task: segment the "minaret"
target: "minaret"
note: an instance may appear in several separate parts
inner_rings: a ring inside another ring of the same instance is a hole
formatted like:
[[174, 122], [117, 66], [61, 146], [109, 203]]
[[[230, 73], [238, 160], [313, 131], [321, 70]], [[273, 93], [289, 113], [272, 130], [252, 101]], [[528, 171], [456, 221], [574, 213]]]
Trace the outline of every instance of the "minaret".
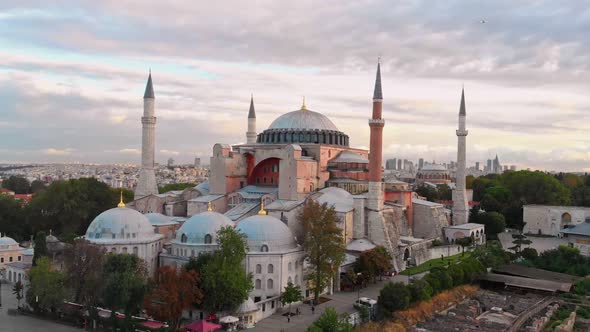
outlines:
[[453, 193], [453, 225], [459, 225], [468, 223], [469, 211], [466, 190], [465, 176], [466, 164], [466, 137], [469, 133], [466, 129], [466, 111], [464, 94], [464, 90], [462, 90], [459, 118], [458, 129], [456, 132], [458, 139], [457, 164], [456, 179], [456, 187]]
[[247, 144], [255, 144], [256, 142], [257, 135], [256, 130], [256, 117], [253, 100], [253, 96], [252, 94], [251, 99], [250, 106], [248, 116], [248, 129], [246, 133], [247, 139]]
[[378, 62], [373, 98], [372, 118], [369, 119], [370, 135], [369, 171], [369, 188], [367, 206], [370, 210], [381, 211], [383, 207], [382, 169], [382, 142], [383, 130], [385, 122], [382, 116], [382, 104], [383, 98], [382, 93], [380, 67], [380, 62]]
[[136, 199], [153, 194], [158, 194], [158, 190], [156, 181], [154, 165], [155, 153], [155, 133], [156, 117], [154, 116], [155, 106], [155, 99], [153, 86], [152, 82], [151, 71], [150, 71], [143, 99], [144, 103], [144, 108], [143, 117], [141, 118], [142, 126], [142, 162], [134, 198]]

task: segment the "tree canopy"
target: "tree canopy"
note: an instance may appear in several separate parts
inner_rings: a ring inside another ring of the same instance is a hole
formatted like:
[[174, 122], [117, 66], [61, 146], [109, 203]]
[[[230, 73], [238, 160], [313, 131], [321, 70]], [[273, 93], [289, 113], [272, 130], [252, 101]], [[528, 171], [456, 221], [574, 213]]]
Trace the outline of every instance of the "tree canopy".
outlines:
[[353, 328], [351, 324], [344, 318], [340, 317], [334, 308], [328, 306], [322, 315], [306, 330], [309, 332], [352, 332]]
[[27, 194], [31, 193], [31, 189], [29, 181], [25, 178], [21, 176], [15, 176], [13, 175], [6, 179], [2, 182], [2, 187], [3, 187], [12, 191], [16, 194]]
[[93, 244], [83, 239], [79, 239], [74, 242], [72, 247], [68, 249], [65, 255], [65, 264], [66, 262], [65, 274], [68, 287], [71, 291], [74, 302], [86, 305], [96, 305], [99, 299], [98, 296], [101, 292], [103, 267], [105, 260], [105, 252], [104, 248]]
[[305, 250], [306, 259], [309, 264], [310, 272], [307, 279], [311, 281], [310, 287], [314, 293], [314, 299], [317, 301], [322, 290], [324, 290], [336, 273], [344, 258], [345, 247], [341, 230], [337, 224], [339, 220], [334, 209], [330, 207], [325, 203], [321, 205], [313, 200], [308, 200], [298, 216], [299, 220], [303, 226], [304, 232], [304, 242], [303, 246]]
[[376, 279], [377, 276], [380, 276], [389, 271], [393, 268], [392, 259], [391, 255], [387, 251], [383, 246], [378, 246], [374, 248], [361, 253], [359, 257], [355, 263], [355, 272], [360, 273], [367, 279]]
[[26, 295], [28, 303], [34, 308], [38, 310], [52, 310], [62, 303], [65, 297], [64, 284], [65, 279], [64, 274], [54, 269], [51, 265], [50, 259], [47, 257], [40, 257], [37, 261], [36, 266], [32, 267], [28, 274], [30, 285]]
[[288, 282], [288, 283], [283, 292], [281, 295], [281, 301], [282, 305], [289, 304], [289, 314], [291, 311], [291, 303], [296, 302], [303, 300], [303, 296], [301, 292], [301, 288], [299, 286], [295, 285], [291, 282]]

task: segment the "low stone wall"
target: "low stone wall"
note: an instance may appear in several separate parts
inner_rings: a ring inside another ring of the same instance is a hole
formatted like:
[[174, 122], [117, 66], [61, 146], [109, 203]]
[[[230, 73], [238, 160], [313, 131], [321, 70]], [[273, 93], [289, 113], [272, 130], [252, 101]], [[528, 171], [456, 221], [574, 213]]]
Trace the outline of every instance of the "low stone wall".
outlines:
[[576, 318], [576, 311], [574, 310], [566, 320], [561, 324], [555, 328], [555, 332], [572, 332], [573, 330]]
[[[457, 245], [442, 245], [444, 246], [439, 246], [433, 247], [429, 249], [429, 260], [432, 259], [441, 258], [441, 255], [445, 255], [443, 256], [446, 257], [452, 256], [458, 254], [462, 252], [461, 246]], [[467, 252], [467, 247], [466, 250]]]

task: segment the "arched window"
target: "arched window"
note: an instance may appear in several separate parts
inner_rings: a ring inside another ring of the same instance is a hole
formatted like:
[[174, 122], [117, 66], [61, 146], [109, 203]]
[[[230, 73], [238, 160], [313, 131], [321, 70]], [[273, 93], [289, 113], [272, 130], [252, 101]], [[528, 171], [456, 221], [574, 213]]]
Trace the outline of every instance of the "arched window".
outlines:
[[187, 242], [187, 238], [186, 234], [183, 233], [181, 236], [181, 241], [182, 243], [186, 243]]
[[212, 236], [210, 234], [206, 234], [204, 239], [204, 243], [207, 244], [211, 244], [212, 242]]
[[268, 252], [269, 250], [268, 246], [265, 244], [261, 246], [261, 252]]
[[260, 264], [257, 264], [256, 267], [256, 273], [258, 274], [262, 273], [262, 268]]
[[292, 269], [292, 264], [290, 261], [288, 264], [288, 271], [291, 271]]
[[263, 288], [261, 286], [261, 281], [260, 279], [256, 279], [255, 284], [255, 289], [259, 289]]
[[295, 262], [295, 269], [298, 269], [299, 265], [299, 263], [297, 259]]
[[127, 254], [128, 250], [127, 247], [123, 247], [122, 249], [122, 253]]
[[138, 256], [138, 247], [133, 247], [133, 254], [136, 256]]
[[273, 289], [274, 285], [273, 279], [268, 279], [267, 282], [267, 289]]
[[295, 277], [295, 285], [299, 285], [299, 278], [297, 274]]
[[268, 264], [267, 271], [267, 273], [274, 273], [274, 266], [272, 264]]

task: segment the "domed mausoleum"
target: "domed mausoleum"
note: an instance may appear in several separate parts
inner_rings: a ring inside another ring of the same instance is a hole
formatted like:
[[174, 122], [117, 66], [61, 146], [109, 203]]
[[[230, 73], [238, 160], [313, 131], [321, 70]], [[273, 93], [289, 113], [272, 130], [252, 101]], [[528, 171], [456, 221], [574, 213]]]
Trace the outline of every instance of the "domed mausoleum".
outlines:
[[157, 267], [158, 262], [157, 258], [163, 244], [163, 235], [155, 233], [153, 227], [147, 217], [135, 210], [127, 208], [121, 201], [117, 207], [106, 211], [98, 215], [89, 226], [85, 235], [85, 239], [92, 243], [102, 246], [107, 252], [132, 254], [137, 256], [145, 261], [149, 274], [152, 275]]

